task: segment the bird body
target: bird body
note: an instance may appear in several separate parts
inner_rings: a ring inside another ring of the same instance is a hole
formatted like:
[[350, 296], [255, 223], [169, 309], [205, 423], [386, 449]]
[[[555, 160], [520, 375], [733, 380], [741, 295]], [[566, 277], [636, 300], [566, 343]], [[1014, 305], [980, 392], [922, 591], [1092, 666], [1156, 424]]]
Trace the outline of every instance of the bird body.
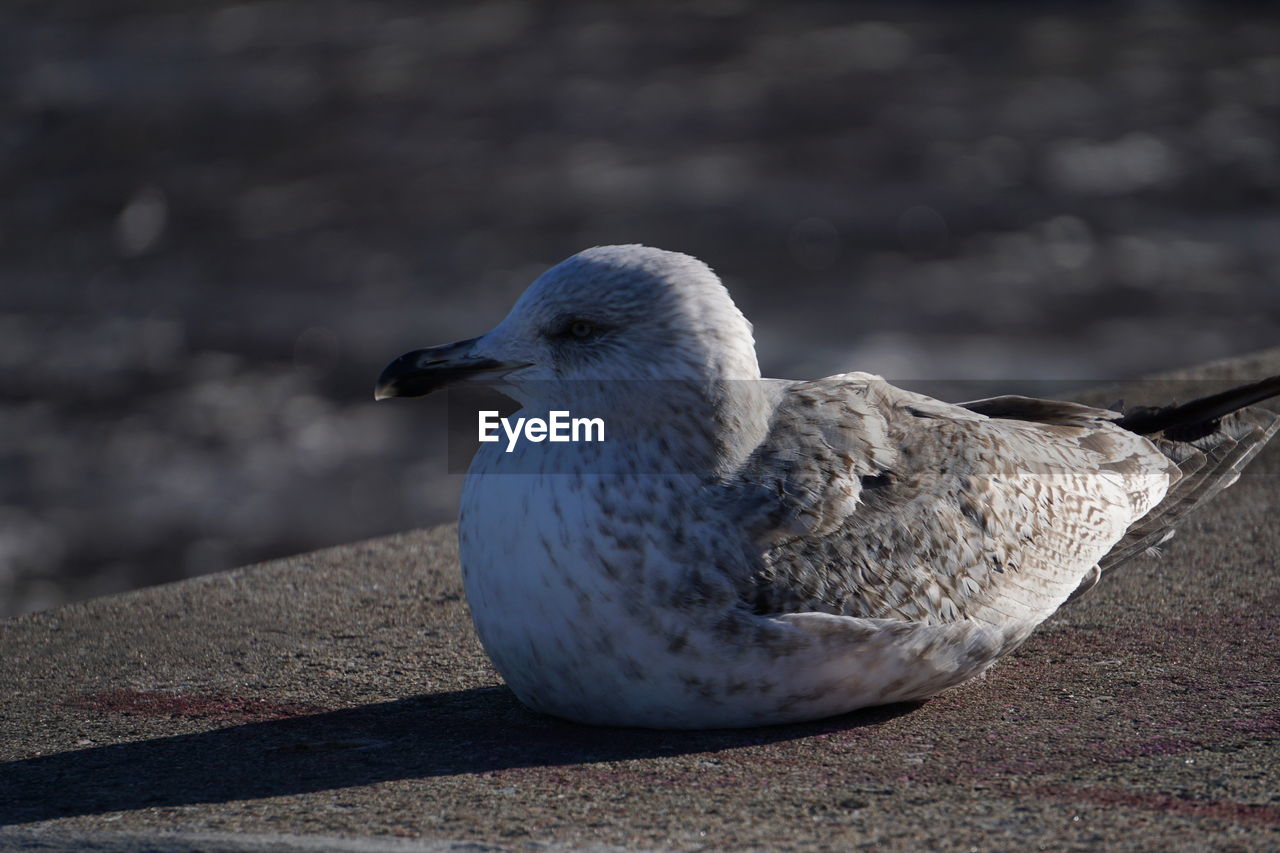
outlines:
[[1077, 592], [1093, 583], [1112, 552], [1143, 550], [1202, 499], [1224, 486], [1276, 430], [1280, 417], [1257, 408], [1230, 415], [1232, 397], [1198, 413], [1201, 435], [1182, 442], [1155, 434], [1188, 410], [1144, 410], [1154, 440], [1127, 428], [1122, 413], [1067, 403], [1007, 397], [956, 405], [904, 391], [871, 374], [852, 373], [804, 383], [760, 378], [750, 328], [710, 269], [688, 256], [637, 246], [587, 249], [536, 280], [500, 325], [479, 339], [404, 355], [383, 372], [379, 396], [414, 395], [463, 377], [483, 377], [523, 404], [531, 418], [567, 405], [605, 421], [609, 438], [600, 444], [482, 444], [467, 476], [460, 508], [460, 553], [468, 602], [481, 643], [517, 697], [534, 709], [588, 723], [671, 728], [736, 727], [814, 719], [869, 705], [926, 698], [983, 672]]

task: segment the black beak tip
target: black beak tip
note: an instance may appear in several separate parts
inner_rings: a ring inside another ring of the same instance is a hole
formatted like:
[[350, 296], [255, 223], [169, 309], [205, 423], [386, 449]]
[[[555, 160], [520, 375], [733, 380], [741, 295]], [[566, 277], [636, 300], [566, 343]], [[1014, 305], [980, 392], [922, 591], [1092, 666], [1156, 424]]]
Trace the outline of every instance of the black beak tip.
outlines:
[[471, 356], [471, 349], [474, 339], [434, 348], [415, 350], [404, 354], [393, 361], [382, 371], [375, 386], [374, 397], [379, 400], [395, 397], [423, 397], [450, 384], [479, 378], [490, 372], [520, 365], [510, 365], [488, 358]]
[[375, 385], [374, 395], [375, 401], [397, 397], [412, 397], [426, 395], [439, 386], [432, 379], [431, 373], [420, 368], [421, 351], [413, 351], [399, 357], [386, 366], [379, 376]]

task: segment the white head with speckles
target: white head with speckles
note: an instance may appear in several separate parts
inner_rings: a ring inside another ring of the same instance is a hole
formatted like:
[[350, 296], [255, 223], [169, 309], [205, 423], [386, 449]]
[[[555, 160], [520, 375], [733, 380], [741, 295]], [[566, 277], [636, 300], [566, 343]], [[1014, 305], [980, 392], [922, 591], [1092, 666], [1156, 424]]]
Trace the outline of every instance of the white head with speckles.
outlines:
[[378, 396], [417, 396], [458, 381], [485, 378], [525, 405], [555, 403], [564, 383], [651, 380], [703, 383], [760, 378], [750, 324], [734, 304], [723, 284], [706, 264], [688, 255], [637, 245], [588, 248], [553, 267], [533, 282], [498, 326], [478, 338], [406, 354], [391, 364], [379, 381]]

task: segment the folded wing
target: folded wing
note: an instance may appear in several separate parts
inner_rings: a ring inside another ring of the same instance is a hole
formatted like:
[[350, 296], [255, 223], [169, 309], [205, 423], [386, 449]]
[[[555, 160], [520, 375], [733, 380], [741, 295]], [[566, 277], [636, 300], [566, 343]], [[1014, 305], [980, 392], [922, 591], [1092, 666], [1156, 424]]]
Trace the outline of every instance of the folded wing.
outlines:
[[939, 624], [965, 620], [995, 628], [1017, 642], [1065, 601], [1134, 523], [1155, 506], [1182, 474], [1176, 465], [1144, 438], [1113, 424], [1119, 414], [1075, 404], [1006, 397], [957, 406], [898, 389], [868, 374], [847, 374], [789, 387], [776, 411], [768, 435], [722, 492], [726, 511], [735, 513], [760, 552], [755, 573], [741, 581], [741, 595], [760, 614], [816, 613]]

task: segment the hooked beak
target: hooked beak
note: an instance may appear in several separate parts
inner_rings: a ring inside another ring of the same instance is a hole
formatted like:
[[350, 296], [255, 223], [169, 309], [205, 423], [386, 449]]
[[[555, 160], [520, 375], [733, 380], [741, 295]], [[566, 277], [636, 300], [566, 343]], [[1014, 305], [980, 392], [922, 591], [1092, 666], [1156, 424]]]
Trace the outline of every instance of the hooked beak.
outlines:
[[528, 365], [524, 363], [509, 363], [474, 355], [473, 350], [478, 337], [441, 346], [408, 352], [393, 361], [381, 372], [375, 388], [375, 400], [397, 397], [415, 397], [427, 395], [448, 385], [493, 374], [506, 372]]

